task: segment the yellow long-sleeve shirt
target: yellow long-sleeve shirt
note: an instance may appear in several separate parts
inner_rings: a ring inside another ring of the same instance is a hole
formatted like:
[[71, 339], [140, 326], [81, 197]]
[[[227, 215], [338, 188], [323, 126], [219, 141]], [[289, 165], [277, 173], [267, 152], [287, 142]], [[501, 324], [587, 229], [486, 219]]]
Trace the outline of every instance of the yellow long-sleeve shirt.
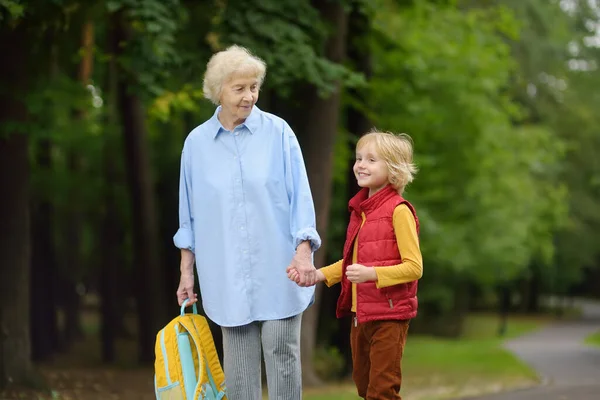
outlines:
[[[421, 278], [423, 273], [423, 266], [415, 220], [413, 215], [409, 208], [405, 204], [401, 204], [395, 208], [393, 215], [393, 225], [399, 251], [403, 262], [400, 264], [389, 266], [374, 266], [377, 277], [376, 286], [380, 288], [401, 284], [413, 281]], [[340, 260], [319, 270], [324, 274], [326, 286], [331, 286], [340, 282], [342, 278], [343, 270], [343, 260]], [[352, 311], [356, 312], [356, 284], [352, 284]], [[354, 241], [352, 262], [357, 263], [357, 240]], [[363, 212], [361, 228], [367, 218]]]

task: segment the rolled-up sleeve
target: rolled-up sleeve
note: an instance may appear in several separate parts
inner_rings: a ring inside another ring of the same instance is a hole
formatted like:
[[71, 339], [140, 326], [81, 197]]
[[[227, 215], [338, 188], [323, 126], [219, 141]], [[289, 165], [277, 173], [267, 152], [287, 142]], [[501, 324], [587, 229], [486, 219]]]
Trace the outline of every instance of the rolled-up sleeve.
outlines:
[[194, 222], [192, 203], [193, 195], [191, 181], [191, 166], [189, 160], [189, 152], [184, 145], [181, 157], [180, 182], [179, 189], [179, 228], [173, 238], [175, 246], [181, 249], [187, 249], [194, 252], [194, 237], [193, 220]]
[[306, 170], [301, 150], [296, 136], [289, 125], [284, 124], [284, 147], [285, 155], [286, 183], [291, 212], [290, 219], [290, 227], [294, 242], [295, 248], [304, 241], [309, 241], [313, 252], [319, 249], [321, 245], [321, 239], [316, 229], [316, 221], [314, 204]]

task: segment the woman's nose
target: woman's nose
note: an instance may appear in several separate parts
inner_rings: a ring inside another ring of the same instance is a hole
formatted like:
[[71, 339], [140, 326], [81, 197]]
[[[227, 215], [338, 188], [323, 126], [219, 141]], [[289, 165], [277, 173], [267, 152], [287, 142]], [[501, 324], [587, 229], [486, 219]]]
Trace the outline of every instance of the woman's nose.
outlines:
[[253, 98], [253, 94], [251, 90], [246, 90], [248, 91], [244, 91], [243, 98], [246, 100], [252, 100]]

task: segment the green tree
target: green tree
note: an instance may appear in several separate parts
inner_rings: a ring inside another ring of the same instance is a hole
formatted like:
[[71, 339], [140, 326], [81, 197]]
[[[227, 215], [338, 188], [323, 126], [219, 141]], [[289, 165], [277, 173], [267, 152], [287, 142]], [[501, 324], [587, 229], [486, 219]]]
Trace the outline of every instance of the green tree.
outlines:
[[[408, 132], [414, 137], [417, 163], [421, 168], [416, 180], [407, 190], [406, 196], [416, 204], [422, 224], [421, 238], [422, 250], [427, 256], [427, 287], [420, 296], [425, 324], [432, 330], [455, 335], [460, 332], [460, 318], [468, 303], [466, 298], [468, 281], [489, 287], [497, 281], [515, 278], [536, 256], [553, 254], [552, 235], [545, 234], [559, 223], [565, 193], [555, 186], [553, 175], [561, 156], [561, 144], [552, 131], [540, 126], [514, 126], [522, 117], [522, 110], [512, 99], [507, 91], [515, 65], [504, 37], [516, 38], [517, 28], [513, 14], [504, 8], [473, 9], [461, 10], [452, 5], [435, 5], [416, 1], [414, 6], [399, 13], [387, 11], [378, 14], [379, 35], [384, 38], [376, 48], [371, 101], [379, 128]], [[439, 325], [427, 317], [443, 317]]]

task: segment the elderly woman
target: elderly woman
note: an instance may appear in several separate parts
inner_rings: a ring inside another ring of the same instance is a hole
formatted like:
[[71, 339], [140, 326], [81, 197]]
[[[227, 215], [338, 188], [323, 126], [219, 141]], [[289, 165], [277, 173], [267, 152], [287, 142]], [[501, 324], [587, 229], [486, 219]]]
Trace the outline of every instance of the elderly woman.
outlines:
[[[265, 360], [269, 399], [302, 399], [300, 352], [301, 314], [313, 303], [316, 272], [312, 262], [312, 253], [320, 247], [320, 238], [316, 230], [314, 206], [301, 151], [295, 134], [283, 119], [262, 111], [255, 105], [266, 73], [266, 64], [243, 47], [233, 46], [214, 55], [208, 63], [204, 79], [204, 95], [218, 107], [211, 118], [193, 130], [185, 140], [181, 158], [179, 213], [180, 227], [174, 237], [174, 243], [181, 251], [181, 277], [177, 295], [180, 306], [185, 299], [195, 302], [193, 265], [195, 261], [199, 278], [202, 302], [206, 315], [223, 329], [224, 365], [229, 400], [261, 400], [261, 350]], [[287, 266], [295, 267], [301, 275], [300, 286], [289, 280], [286, 271]]]

